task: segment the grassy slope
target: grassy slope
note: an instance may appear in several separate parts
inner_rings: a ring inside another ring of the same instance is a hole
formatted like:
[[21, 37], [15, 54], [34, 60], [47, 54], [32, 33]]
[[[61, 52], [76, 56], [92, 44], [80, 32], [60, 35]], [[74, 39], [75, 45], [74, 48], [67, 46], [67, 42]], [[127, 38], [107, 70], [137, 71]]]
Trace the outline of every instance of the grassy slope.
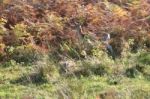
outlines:
[[[63, 93], [68, 92], [66, 93], [71, 93], [72, 98], [76, 98], [77, 99], [79, 98], [86, 99], [84, 98], [93, 99], [101, 93], [106, 92], [113, 94], [115, 94], [111, 92], [119, 92], [120, 95], [123, 95], [122, 98], [125, 99], [124, 96], [127, 99], [130, 97], [130, 94], [133, 98], [133, 96], [137, 97], [134, 99], [149, 99], [147, 98], [143, 98], [145, 95], [146, 97], [150, 96], [150, 85], [149, 81], [145, 80], [145, 79], [140, 77], [136, 78], [129, 78], [123, 77], [120, 82], [120, 83], [116, 85], [108, 83], [108, 77], [93, 76], [86, 77], [82, 77], [79, 79], [75, 77], [68, 77], [67, 79], [62, 77], [55, 82], [52, 82], [39, 85], [31, 84], [26, 85], [16, 84], [11, 84], [10, 81], [22, 76], [23, 75], [26, 73], [30, 72], [32, 69], [32, 67], [27, 67], [17, 66], [13, 66], [15, 67], [0, 68], [0, 96], [3, 97], [9, 97], [11, 98], [16, 97], [19, 99], [21, 98], [19, 97], [25, 97], [23, 98], [27, 99], [31, 96], [32, 98], [33, 96], [39, 99], [46, 98], [50, 98], [54, 99], [56, 98], [60, 98], [61, 94], [64, 98], [65, 97], [65, 93], [63, 96]], [[136, 96], [131, 94], [135, 92], [137, 91]], [[139, 89], [139, 93], [138, 91]]]
[[[28, 83], [25, 85], [17, 83], [13, 84], [11, 82], [19, 78], [28, 74], [30, 74], [30, 72], [34, 70], [34, 66], [22, 66], [14, 64], [13, 66], [7, 67], [7, 63], [5, 67], [0, 66], [0, 99], [7, 98], [5, 99], [10, 98], [14, 99], [14, 97], [18, 98], [19, 99], [24, 97], [24, 99], [29, 99], [33, 97], [35, 97], [38, 99], [46, 98], [48, 99], [52, 98], [53, 99], [60, 99], [64, 98], [69, 97], [69, 99], [94, 99], [100, 97], [98, 96], [106, 97], [106, 99], [114, 99], [116, 95], [118, 92], [117, 97], [121, 96], [119, 97], [122, 99], [148, 99], [150, 96], [150, 84], [148, 80], [144, 78], [144, 76], [140, 74], [134, 78], [129, 78], [123, 75], [122, 74], [120, 78], [115, 77], [113, 78], [109, 77], [114, 75], [110, 73], [110, 75], [102, 76], [96, 75], [84, 76], [80, 78], [74, 77], [64, 77], [60, 76], [56, 81], [51, 81], [51, 80], [47, 83], [37, 85], [33, 83]], [[109, 63], [103, 55], [99, 56], [104, 58], [99, 60], [103, 62], [104, 62], [103, 65], [114, 66], [118, 65], [122, 68], [122, 65], [132, 66], [136, 65], [132, 59], [128, 59], [122, 64], [113, 64]], [[143, 61], [143, 64], [150, 64], [150, 55], [145, 55], [140, 57], [140, 60]], [[148, 65], [146, 70], [145, 71], [147, 75], [148, 73], [147, 77], [150, 78], [149, 76], [150, 66]], [[26, 57], [25, 59], [26, 59], [28, 55], [24, 54], [22, 55]], [[117, 16], [118, 15], [118, 11], [115, 12]], [[121, 10], [121, 7], [120, 9], [118, 5], [118, 9]], [[135, 1], [139, 1], [137, 0], [132, 0]], [[87, 65], [89, 64], [84, 64]]]

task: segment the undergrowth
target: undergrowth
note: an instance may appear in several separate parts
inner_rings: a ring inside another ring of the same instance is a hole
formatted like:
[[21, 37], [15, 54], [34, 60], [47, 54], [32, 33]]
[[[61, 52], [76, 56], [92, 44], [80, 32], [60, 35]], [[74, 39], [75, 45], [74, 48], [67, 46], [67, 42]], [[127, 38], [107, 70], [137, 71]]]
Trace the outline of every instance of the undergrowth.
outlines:
[[[149, 13], [150, 4], [149, 0], [78, 0], [74, 1], [58, 0], [24, 0], [20, 1], [16, 0], [1, 0], [0, 3], [0, 98], [5, 99], [51, 99], [149, 99], [150, 95], [150, 40], [150, 18]], [[110, 53], [106, 47], [107, 44], [103, 40], [103, 35], [108, 34], [110, 34], [111, 39], [107, 42], [112, 48], [113, 53]]]

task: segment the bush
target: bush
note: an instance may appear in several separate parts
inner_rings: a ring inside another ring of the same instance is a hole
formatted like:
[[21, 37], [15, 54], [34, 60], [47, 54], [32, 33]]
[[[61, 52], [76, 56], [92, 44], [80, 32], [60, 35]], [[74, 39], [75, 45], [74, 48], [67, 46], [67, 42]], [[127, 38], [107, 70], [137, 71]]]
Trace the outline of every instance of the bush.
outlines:
[[36, 62], [33, 66], [33, 67], [31, 71], [27, 73], [22, 73], [24, 74], [20, 77], [16, 79], [11, 81], [13, 83], [28, 84], [32, 84], [30, 83], [35, 84], [42, 84], [48, 82], [52, 82], [56, 81], [59, 77], [59, 70], [56, 64], [50, 60], [47, 56], [43, 56], [42, 59], [41, 59], [37, 61]]
[[41, 54], [35, 50], [32, 46], [28, 45], [26, 46], [19, 46], [13, 49], [13, 50], [10, 54], [11, 59], [15, 60], [17, 63], [31, 64], [35, 62], [40, 59], [40, 57], [43, 55], [39, 55]]
[[150, 53], [140, 53], [142, 54], [138, 57], [140, 62], [144, 64], [150, 65]]
[[126, 72], [125, 73], [127, 77], [133, 78], [137, 77], [138, 74], [139, 76], [139, 71], [134, 67], [133, 67], [126, 69]]
[[47, 80], [44, 75], [43, 69], [40, 69], [38, 72], [34, 72], [29, 74], [25, 74], [21, 77], [14, 80], [9, 81], [14, 84], [16, 84], [17, 83], [26, 85], [27, 84], [32, 84], [30, 83], [35, 84], [42, 84], [47, 82]]

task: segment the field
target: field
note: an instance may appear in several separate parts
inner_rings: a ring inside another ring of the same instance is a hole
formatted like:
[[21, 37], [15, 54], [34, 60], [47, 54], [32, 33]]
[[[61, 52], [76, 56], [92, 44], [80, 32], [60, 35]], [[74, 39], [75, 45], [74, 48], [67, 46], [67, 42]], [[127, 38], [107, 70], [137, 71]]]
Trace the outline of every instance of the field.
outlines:
[[150, 0], [69, 0], [19, 0], [0, 0], [0, 99], [149, 99], [150, 97]]

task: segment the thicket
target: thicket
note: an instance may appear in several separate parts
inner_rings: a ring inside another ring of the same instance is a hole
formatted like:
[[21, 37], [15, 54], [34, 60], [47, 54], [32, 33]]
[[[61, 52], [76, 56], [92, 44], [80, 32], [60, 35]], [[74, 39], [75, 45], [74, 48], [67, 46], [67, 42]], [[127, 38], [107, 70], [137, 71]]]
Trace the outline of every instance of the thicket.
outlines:
[[[49, 52], [59, 56], [60, 54], [65, 56], [69, 54], [69, 56], [78, 58], [82, 56], [83, 52], [89, 55], [91, 54], [93, 48], [89, 45], [95, 44], [96, 41], [100, 41], [104, 33], [110, 33], [112, 39], [111, 39], [110, 43], [113, 47], [115, 54], [120, 57], [124, 49], [125, 49], [129, 46], [134, 53], [139, 49], [144, 48], [148, 50], [150, 47], [150, 5], [149, 0], [96, 0], [72, 0], [68, 1], [64, 0], [25, 0], [21, 1], [15, 0], [2, 0], [0, 8], [0, 56], [0, 60], [4, 61], [15, 58], [17, 59], [14, 55], [16, 52], [18, 58], [22, 55], [23, 57], [25, 53], [31, 57], [31, 53], [36, 52], [45, 53]], [[103, 46], [96, 45], [96, 48], [103, 49]], [[20, 45], [24, 51], [17, 51]], [[128, 46], [126, 43], [130, 41], [134, 42]]]

